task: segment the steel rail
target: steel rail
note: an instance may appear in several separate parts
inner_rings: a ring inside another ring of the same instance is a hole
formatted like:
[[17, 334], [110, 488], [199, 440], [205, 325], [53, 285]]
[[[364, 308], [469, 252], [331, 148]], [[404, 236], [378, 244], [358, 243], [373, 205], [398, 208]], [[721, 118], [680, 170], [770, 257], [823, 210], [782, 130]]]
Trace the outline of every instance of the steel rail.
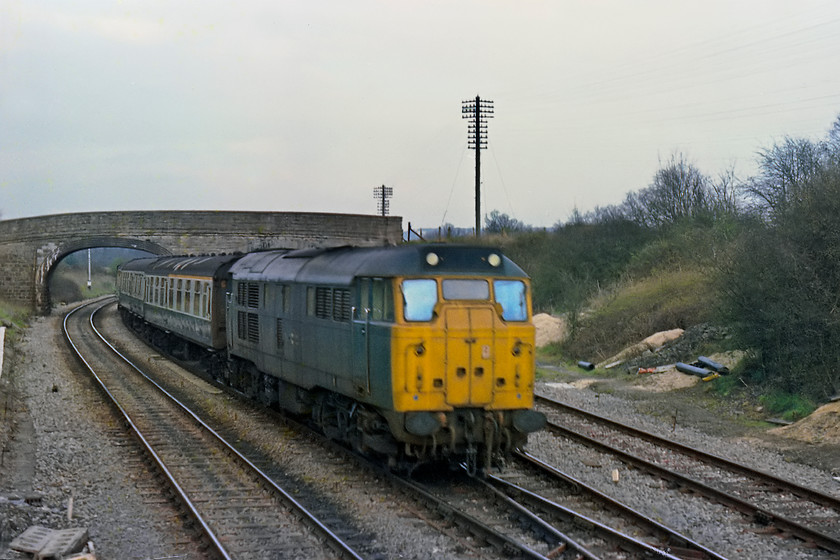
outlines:
[[[701, 554], [703, 558], [710, 560], [727, 560], [725, 557], [667, 526], [662, 524], [625, 504], [614, 499], [567, 473], [561, 471], [537, 458], [526, 451], [515, 452], [515, 456], [528, 465], [546, 474], [550, 477], [558, 479], [575, 487], [587, 493], [605, 505], [635, 518], [639, 523], [647, 526], [649, 530], [660, 535], [664, 535], [676, 543], [667, 547], [666, 552], [676, 551], [678, 555], [690, 551]], [[505, 484], [512, 484], [507, 481], [500, 479]], [[497, 477], [493, 477], [494, 483]]]
[[312, 437], [317, 439], [332, 452], [341, 455], [362, 468], [387, 481], [397, 490], [415, 498], [420, 502], [424, 502], [426, 508], [437, 513], [443, 518], [461, 528], [466, 528], [472, 536], [476, 537], [505, 553], [517, 552], [519, 557], [545, 560], [545, 556], [523, 544], [485, 524], [467, 513], [439, 498], [415, 481], [395, 473], [363, 455], [358, 454], [344, 446], [290, 417], [277, 415], [278, 421], [306, 432]]
[[[409, 495], [413, 495], [421, 502], [425, 502], [427, 508], [461, 529], [465, 529], [473, 536], [485, 542], [506, 555], [513, 553], [518, 557], [545, 560], [545, 556], [510, 537], [483, 523], [479, 520], [438, 498], [415, 482], [392, 472], [369, 458], [355, 453], [351, 450], [315, 431], [291, 417], [272, 411], [267, 411], [276, 417], [277, 421], [305, 432], [321, 441], [322, 444], [333, 452], [344, 456], [361, 467], [388, 481], [395, 488]], [[589, 555], [581, 555], [580, 559], [600, 560]], [[129, 365], [136, 368], [128, 359]], [[224, 386], [224, 390], [233, 391]], [[182, 363], [183, 367], [190, 367]]]
[[[105, 302], [92, 312], [89, 320], [91, 328], [98, 338], [115, 354], [179, 408], [234, 457], [280, 497], [283, 502], [300, 516], [305, 523], [324, 539], [330, 548], [342, 557], [357, 560], [362, 560], [362, 557], [299, 502], [280, 486], [268, 475], [226, 440], [183, 403], [159, 384], [152, 379], [109, 341], [104, 336], [95, 325], [95, 315], [110, 303]], [[212, 536], [212, 531], [171, 474], [151, 447], [133, 422], [129, 419], [133, 431], [138, 435], [181, 497], [186, 503], [192, 515], [198, 519], [202, 530]], [[128, 417], [121, 405], [119, 405], [98, 376], [77, 351], [77, 353], [100, 384], [128, 420]], [[215, 545], [220, 541], [214, 534], [210, 539]], [[221, 553], [223, 558], [231, 558], [228, 551]]]
[[307, 523], [325, 538], [333, 550], [345, 557], [357, 560], [363, 560], [355, 551], [297, 500], [281, 487], [268, 475], [226, 440], [189, 408], [163, 387], [151, 378], [107, 340], [94, 325], [94, 314], [108, 304], [104, 304], [91, 315], [90, 321], [92, 328], [99, 338], [118, 356], [179, 407], [227, 450], [243, 463], [265, 483], [280, 496], [283, 501], [302, 516]]
[[[777, 513], [757, 506], [738, 497], [666, 468], [568, 428], [549, 421], [546, 426], [550, 431], [580, 442], [587, 446], [595, 448], [618, 457], [623, 461], [664, 479], [669, 480], [682, 487], [690, 488], [699, 493], [748, 515], [765, 524], [770, 525], [831, 552], [840, 553], [840, 540], [810, 528]], [[540, 397], [543, 401], [554, 402], [550, 398]]]
[[743, 474], [751, 476], [759, 476], [770, 482], [778, 488], [827, 507], [834, 508], [840, 511], [840, 499], [831, 496], [816, 490], [739, 463], [712, 453], [706, 452], [698, 449], [616, 421], [606, 417], [542, 395], [535, 394], [535, 400], [580, 416], [596, 420], [615, 429], [662, 446], [670, 448], [690, 456], [701, 459], [705, 462]]
[[186, 493], [135, 423], [128, 412], [120, 403], [91, 365], [85, 358], [69, 333], [68, 324], [70, 317], [80, 310], [94, 303], [94, 302], [76, 307], [65, 315], [63, 322], [63, 330], [66, 340], [71, 347], [75, 355], [94, 378], [102, 391], [106, 394], [112, 404], [120, 413], [132, 432], [152, 459], [176, 493], [181, 502], [187, 509], [190, 515], [199, 525], [204, 536], [210, 543], [215, 554], [226, 560], [232, 560], [232, 557], [190, 499]]
[[414, 481], [396, 475], [378, 467], [374, 467], [371, 463], [367, 462], [368, 467], [379, 472], [394, 484], [416, 495], [428, 504], [445, 518], [450, 519], [460, 526], [466, 526], [470, 528], [474, 535], [478, 536], [498, 549], [505, 551], [517, 551], [522, 557], [540, 560], [547, 560], [545, 556], [521, 543], [514, 540], [482, 522], [474, 517], [456, 508], [433, 494]]
[[[464, 472], [483, 486], [487, 490], [493, 493], [494, 497], [503, 502], [509, 507], [513, 509], [518, 515], [527, 520], [535, 527], [545, 535], [550, 535], [555, 541], [554, 546], [564, 551], [570, 548], [578, 553], [576, 558], [585, 558], [589, 560], [598, 560], [599, 557], [590, 551], [583, 545], [557, 529], [511, 497], [500, 491], [491, 484], [486, 481], [471, 475], [466, 465], [462, 463], [461, 468]], [[488, 478], [494, 478], [491, 474]]]
[[[491, 490], [510, 502], [529, 518], [533, 517], [535, 522], [546, 528], [545, 530], [559, 539], [571, 540], [548, 523], [544, 521], [511, 497], [506, 495], [505, 491], [515, 493], [536, 504], [543, 509], [562, 516], [584, 526], [590, 527], [598, 533], [606, 540], [612, 541], [625, 550], [640, 554], [646, 557], [655, 557], [670, 560], [681, 560], [680, 558], [627, 535], [608, 526], [519, 486], [492, 475], [488, 475], [487, 480], [482, 482]], [[586, 558], [595, 558], [593, 553], [586, 551]], [[575, 543], [579, 551], [586, 550], [583, 546]], [[502, 490], [493, 486], [500, 486]]]

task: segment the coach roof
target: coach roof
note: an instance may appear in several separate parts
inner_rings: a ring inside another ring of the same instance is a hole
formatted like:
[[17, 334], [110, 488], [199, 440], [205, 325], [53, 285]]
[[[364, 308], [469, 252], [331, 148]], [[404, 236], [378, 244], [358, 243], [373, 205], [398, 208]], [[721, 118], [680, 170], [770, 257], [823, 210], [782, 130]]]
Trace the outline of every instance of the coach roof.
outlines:
[[174, 275], [212, 277], [225, 265], [241, 257], [241, 255], [219, 255], [221, 256], [165, 257], [139, 258], [124, 264], [119, 268], [124, 271], [136, 271], [151, 275], [160, 275], [165, 276]]
[[440, 244], [413, 244], [393, 247], [315, 249], [295, 251], [271, 251], [246, 254], [230, 268], [234, 279], [248, 281], [297, 282], [315, 284], [349, 285], [355, 277], [427, 276], [436, 275], [526, 277], [522, 269], [501, 254], [498, 249], [486, 247]]

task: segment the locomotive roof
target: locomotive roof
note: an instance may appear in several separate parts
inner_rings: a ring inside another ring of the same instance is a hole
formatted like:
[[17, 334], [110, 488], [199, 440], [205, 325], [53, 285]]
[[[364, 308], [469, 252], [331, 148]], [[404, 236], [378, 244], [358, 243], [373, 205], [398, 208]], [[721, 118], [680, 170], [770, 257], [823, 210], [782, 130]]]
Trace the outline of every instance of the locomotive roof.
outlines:
[[136, 259], [122, 265], [120, 269], [124, 271], [140, 271], [147, 274], [166, 275], [184, 275], [210, 277], [215, 275], [220, 268], [242, 256], [240, 255], [219, 255], [217, 256], [198, 256], [186, 257], [182, 256], [176, 257], [153, 257]]
[[[252, 281], [292, 281], [316, 284], [349, 285], [355, 277], [428, 276], [432, 275], [465, 276], [473, 275], [511, 277], [527, 277], [523, 270], [495, 248], [488, 247], [441, 244], [413, 244], [393, 247], [374, 247], [368, 248], [348, 247], [294, 251], [274, 251], [246, 254], [230, 268], [234, 279]], [[497, 266], [491, 265], [495, 260], [491, 255], [499, 256]]]

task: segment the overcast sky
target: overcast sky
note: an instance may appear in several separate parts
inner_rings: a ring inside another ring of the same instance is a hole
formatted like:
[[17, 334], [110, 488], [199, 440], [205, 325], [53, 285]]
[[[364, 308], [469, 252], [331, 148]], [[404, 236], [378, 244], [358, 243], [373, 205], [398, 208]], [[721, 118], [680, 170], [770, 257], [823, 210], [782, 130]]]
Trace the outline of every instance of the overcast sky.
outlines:
[[200, 209], [375, 213], [374, 186], [392, 186], [391, 213], [419, 228], [448, 223], [468, 227], [474, 223], [474, 152], [467, 149], [467, 122], [461, 118], [461, 101], [477, 96], [494, 101], [496, 115], [489, 122], [489, 147], [482, 153], [483, 213], [497, 209], [531, 225], [550, 226], [573, 212], [621, 202], [627, 192], [646, 187], [661, 164], [678, 151], [712, 177], [732, 165], [742, 178], [755, 172], [755, 152], [786, 136], [822, 138], [840, 111], [840, 4], [837, 0], [612, 0], [480, 1], [476, 0], [184, 1], [77, 1], [0, 0], [0, 214], [6, 219], [57, 213], [111, 210]]

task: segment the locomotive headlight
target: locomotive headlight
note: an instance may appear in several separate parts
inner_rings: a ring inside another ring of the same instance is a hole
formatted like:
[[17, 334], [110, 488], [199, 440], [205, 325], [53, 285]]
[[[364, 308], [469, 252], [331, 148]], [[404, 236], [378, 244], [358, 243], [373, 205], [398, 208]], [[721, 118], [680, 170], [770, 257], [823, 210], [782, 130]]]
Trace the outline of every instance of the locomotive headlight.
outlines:
[[488, 257], [487, 261], [492, 267], [496, 267], [500, 266], [501, 262], [501, 258], [498, 254], [494, 253], [491, 253]]
[[436, 266], [440, 263], [440, 258], [437, 254], [433, 252], [428, 252], [425, 259], [427, 264], [431, 266]]

